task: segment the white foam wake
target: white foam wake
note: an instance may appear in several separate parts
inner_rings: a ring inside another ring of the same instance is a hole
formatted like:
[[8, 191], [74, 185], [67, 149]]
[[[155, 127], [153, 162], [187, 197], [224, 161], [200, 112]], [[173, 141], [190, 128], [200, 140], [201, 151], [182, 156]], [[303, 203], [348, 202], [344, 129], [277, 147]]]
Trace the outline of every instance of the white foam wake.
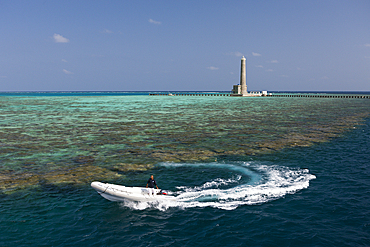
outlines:
[[216, 179], [209, 182], [207, 182], [200, 186], [190, 187], [184, 186], [180, 186], [176, 187], [177, 189], [186, 191], [187, 192], [200, 191], [214, 187], [218, 187], [223, 185], [227, 185], [231, 184], [236, 183], [240, 180], [241, 180], [242, 176], [240, 175], [239, 175], [235, 178], [226, 179], [216, 178]]
[[[177, 187], [178, 191], [173, 193], [177, 195], [178, 201], [144, 202], [140, 203], [130, 202], [125, 202], [124, 206], [140, 210], [152, 207], [163, 210], [173, 207], [185, 208], [200, 207], [210, 207], [228, 210], [233, 210], [242, 205], [252, 205], [264, 203], [281, 198], [288, 194], [293, 194], [300, 190], [307, 188], [309, 185], [309, 181], [317, 177], [309, 173], [308, 169], [294, 169], [282, 166], [242, 163], [244, 164], [219, 164], [213, 163], [209, 165], [223, 169], [229, 169], [241, 173], [228, 179], [216, 178], [201, 185], [192, 187], [182, 186]], [[190, 166], [196, 168], [202, 166], [199, 164], [178, 164], [166, 163], [162, 166]], [[243, 176], [249, 176], [250, 178], [246, 184], [239, 184]], [[218, 188], [226, 185], [230, 188], [225, 189]], [[202, 164], [204, 168], [208, 164]]]

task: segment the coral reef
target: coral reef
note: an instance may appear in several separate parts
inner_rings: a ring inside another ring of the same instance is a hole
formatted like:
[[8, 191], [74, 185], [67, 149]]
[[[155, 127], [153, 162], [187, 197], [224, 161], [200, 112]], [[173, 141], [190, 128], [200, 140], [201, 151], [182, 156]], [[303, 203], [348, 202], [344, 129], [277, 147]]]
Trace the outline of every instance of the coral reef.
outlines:
[[159, 162], [210, 162], [223, 157], [238, 156], [263, 155], [286, 148], [299, 147], [306, 147], [327, 141], [357, 126], [370, 115], [369, 101], [360, 99], [263, 98], [203, 97], [198, 98], [186, 97], [171, 97], [128, 96], [124, 97], [0, 97], [0, 114], [4, 116], [0, 128], [0, 187], [4, 192], [37, 185], [43, 182], [54, 184], [68, 183], [75, 184], [89, 183], [93, 180], [113, 180], [131, 172], [145, 172]]

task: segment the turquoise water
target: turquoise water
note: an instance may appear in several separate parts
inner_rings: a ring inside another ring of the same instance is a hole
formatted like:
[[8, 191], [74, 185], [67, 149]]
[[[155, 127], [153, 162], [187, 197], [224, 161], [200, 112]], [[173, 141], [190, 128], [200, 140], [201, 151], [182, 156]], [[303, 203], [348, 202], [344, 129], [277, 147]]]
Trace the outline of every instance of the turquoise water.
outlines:
[[[369, 216], [370, 206], [369, 176], [370, 132], [370, 101], [362, 99], [240, 98], [204, 98], [133, 95], [31, 96], [1, 96], [0, 162], [1, 200], [0, 213], [0, 246], [198, 246], [206, 244], [223, 246], [370, 246]], [[105, 200], [89, 186], [95, 180], [133, 186], [144, 186], [150, 174], [154, 174], [159, 186], [180, 199], [174, 203], [116, 203]]]

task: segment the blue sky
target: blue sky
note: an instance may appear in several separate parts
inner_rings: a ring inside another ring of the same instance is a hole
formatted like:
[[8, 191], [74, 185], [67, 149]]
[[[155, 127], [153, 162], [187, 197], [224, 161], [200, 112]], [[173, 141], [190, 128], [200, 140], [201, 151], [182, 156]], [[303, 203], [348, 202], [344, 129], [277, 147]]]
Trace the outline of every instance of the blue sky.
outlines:
[[0, 0], [0, 91], [77, 91], [174, 91], [179, 90], [230, 91], [233, 85], [239, 83], [240, 73], [240, 60], [243, 55], [247, 58], [247, 78], [248, 90], [295, 91], [370, 91], [370, 1], [345, 0], [293, 1], [155, 1], [106, 1], [50, 0], [36, 1]]

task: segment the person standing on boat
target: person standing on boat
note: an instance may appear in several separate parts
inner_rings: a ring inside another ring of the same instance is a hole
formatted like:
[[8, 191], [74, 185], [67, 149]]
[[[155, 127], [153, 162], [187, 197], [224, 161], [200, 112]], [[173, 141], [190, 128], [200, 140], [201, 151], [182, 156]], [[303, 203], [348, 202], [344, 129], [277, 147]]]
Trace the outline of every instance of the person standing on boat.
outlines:
[[149, 195], [155, 195], [154, 187], [155, 189], [155, 186], [158, 190], [159, 189], [157, 185], [153, 175], [152, 174], [148, 181], [146, 187], [147, 188], [148, 188]]

